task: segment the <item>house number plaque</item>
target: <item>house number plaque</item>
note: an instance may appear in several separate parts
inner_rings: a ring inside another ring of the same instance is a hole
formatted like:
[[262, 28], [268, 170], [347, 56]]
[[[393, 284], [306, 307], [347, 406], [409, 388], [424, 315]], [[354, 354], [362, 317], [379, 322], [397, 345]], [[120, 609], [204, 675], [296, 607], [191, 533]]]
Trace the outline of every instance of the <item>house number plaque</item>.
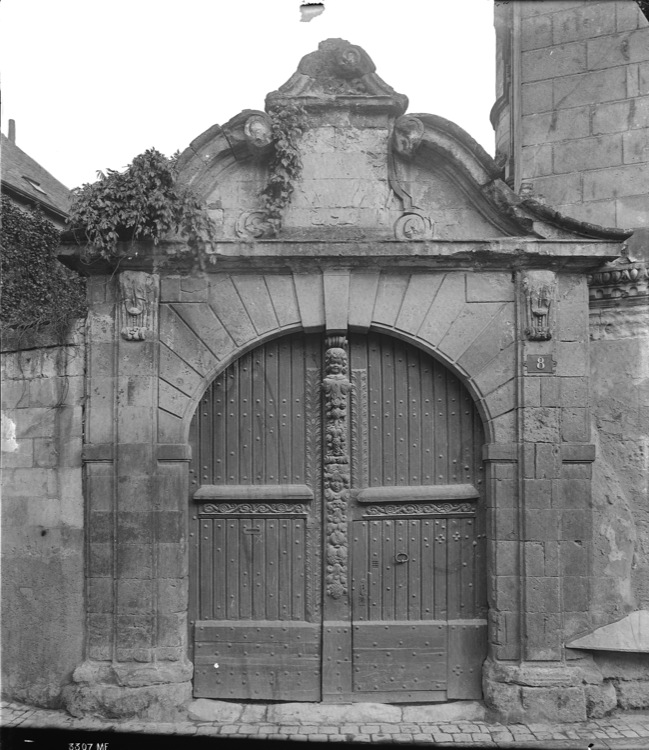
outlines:
[[542, 355], [532, 354], [526, 356], [526, 371], [528, 375], [551, 375], [555, 373], [556, 365], [553, 355]]

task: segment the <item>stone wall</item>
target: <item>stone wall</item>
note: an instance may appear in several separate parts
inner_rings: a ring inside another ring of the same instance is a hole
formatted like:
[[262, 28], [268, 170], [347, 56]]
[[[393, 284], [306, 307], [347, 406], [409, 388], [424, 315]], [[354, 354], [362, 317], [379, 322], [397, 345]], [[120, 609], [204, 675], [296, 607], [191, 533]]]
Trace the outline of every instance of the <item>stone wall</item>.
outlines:
[[[492, 113], [499, 151], [514, 189], [548, 203], [566, 215], [596, 224], [637, 229], [624, 258], [590, 277], [590, 391], [596, 459], [593, 465], [593, 582], [590, 611], [592, 629], [616, 622], [635, 610], [649, 610], [649, 516], [647, 498], [649, 386], [649, 304], [646, 263], [649, 253], [649, 94], [649, 23], [634, 0], [598, 0], [562, 2], [519, 2], [495, 7], [498, 35], [499, 99]], [[630, 669], [632, 658], [611, 648], [611, 652], [593, 652], [607, 689], [591, 686], [589, 711], [593, 716], [618, 704], [626, 709], [649, 705], [647, 669]]]
[[519, 99], [513, 115], [517, 142], [513, 153], [519, 186], [529, 186], [533, 194], [568, 216], [606, 226], [629, 227], [649, 226], [646, 195], [649, 191], [649, 23], [633, 0], [590, 0], [586, 2], [519, 2], [520, 10], [520, 58], [510, 61], [520, 78]]
[[[3, 352], [2, 377], [3, 448], [2, 453], [2, 688], [4, 697], [48, 707], [58, 705], [62, 685], [69, 681], [72, 671], [82, 658], [84, 633], [84, 508], [82, 491], [81, 462], [84, 386], [84, 343], [82, 331], [78, 329], [62, 346], [42, 340], [21, 342], [22, 350]], [[15, 440], [7, 433], [15, 428]]]

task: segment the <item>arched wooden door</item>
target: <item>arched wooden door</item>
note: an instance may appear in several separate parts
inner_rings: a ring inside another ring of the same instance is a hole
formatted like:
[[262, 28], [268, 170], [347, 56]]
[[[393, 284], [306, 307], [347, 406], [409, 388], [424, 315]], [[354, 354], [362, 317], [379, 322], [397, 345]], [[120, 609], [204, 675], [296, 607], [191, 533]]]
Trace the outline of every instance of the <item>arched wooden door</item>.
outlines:
[[382, 334], [352, 335], [348, 341], [298, 334], [260, 346], [230, 365], [209, 387], [193, 419], [190, 514], [190, 610], [196, 697], [242, 700], [413, 702], [481, 698], [481, 666], [486, 650], [485, 544], [481, 455], [483, 435], [479, 416], [467, 390], [446, 368], [417, 348]]

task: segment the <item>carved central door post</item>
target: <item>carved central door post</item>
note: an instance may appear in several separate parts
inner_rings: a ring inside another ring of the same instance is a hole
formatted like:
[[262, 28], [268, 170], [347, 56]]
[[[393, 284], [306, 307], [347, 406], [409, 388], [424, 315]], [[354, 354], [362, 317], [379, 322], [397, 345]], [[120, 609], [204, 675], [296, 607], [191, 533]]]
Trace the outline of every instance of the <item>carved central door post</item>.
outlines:
[[345, 336], [328, 336], [325, 341], [325, 374], [322, 383], [324, 406], [325, 436], [323, 465], [324, 507], [324, 545], [325, 581], [323, 637], [323, 700], [335, 700], [337, 694], [351, 693], [351, 630], [349, 596], [349, 569], [348, 510], [351, 474], [348, 432], [348, 410], [349, 396], [352, 386], [348, 376], [348, 363], [347, 342]]

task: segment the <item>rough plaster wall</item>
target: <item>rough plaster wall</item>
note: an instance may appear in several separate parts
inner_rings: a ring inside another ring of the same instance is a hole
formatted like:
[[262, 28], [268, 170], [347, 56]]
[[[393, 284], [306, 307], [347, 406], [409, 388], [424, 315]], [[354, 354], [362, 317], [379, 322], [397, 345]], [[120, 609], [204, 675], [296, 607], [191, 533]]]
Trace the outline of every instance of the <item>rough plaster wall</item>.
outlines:
[[597, 443], [597, 458], [593, 467], [593, 488], [595, 551], [593, 572], [595, 577], [593, 612], [596, 626], [618, 619], [632, 609], [649, 609], [649, 505], [647, 491], [649, 464], [649, 439], [647, 435], [649, 420], [649, 315], [639, 308], [625, 313], [615, 310], [591, 311], [591, 393], [593, 404], [594, 438]]
[[535, 194], [566, 215], [605, 226], [632, 227], [649, 226], [649, 23], [634, 0], [591, 0], [576, 2], [521, 2], [521, 181], [532, 185]]
[[82, 410], [84, 387], [84, 348], [78, 335], [76, 345], [3, 353], [2, 413], [15, 424], [17, 450], [2, 451], [2, 691], [4, 696], [41, 706], [57, 706], [62, 685], [69, 681], [72, 671], [83, 658], [84, 601], [83, 504], [81, 477]]

